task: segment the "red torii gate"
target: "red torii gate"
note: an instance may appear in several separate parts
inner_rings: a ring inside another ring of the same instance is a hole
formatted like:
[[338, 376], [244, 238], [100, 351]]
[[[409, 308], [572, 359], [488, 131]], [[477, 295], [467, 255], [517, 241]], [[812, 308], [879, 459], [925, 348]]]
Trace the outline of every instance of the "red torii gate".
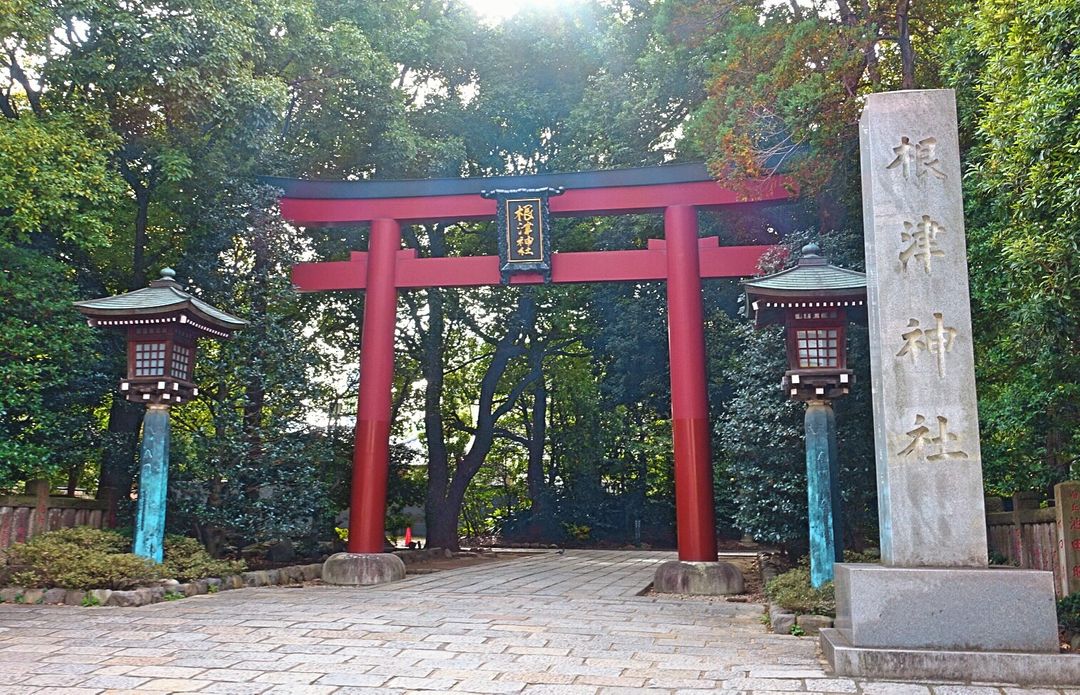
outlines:
[[[282, 189], [281, 210], [285, 219], [302, 226], [371, 222], [369, 252], [353, 252], [348, 261], [301, 263], [293, 267], [293, 282], [301, 292], [366, 289], [348, 544], [349, 553], [371, 554], [383, 551], [397, 296], [399, 288], [499, 285], [502, 277], [500, 256], [420, 258], [414, 249], [401, 249], [400, 223], [494, 219], [498, 202], [480, 194], [489, 190], [565, 189], [548, 200], [551, 215], [582, 216], [664, 212], [665, 239], [650, 239], [646, 249], [550, 254], [550, 283], [666, 280], [678, 547], [680, 561], [711, 562], [717, 559], [706, 382], [701, 278], [752, 276], [767, 246], [720, 247], [716, 237], [698, 238], [697, 209], [791, 198], [785, 181], [778, 178], [752, 184], [739, 193], [719, 187], [701, 164], [605, 171], [475, 179], [442, 179], [403, 181], [309, 181], [267, 177], [267, 182]], [[547, 280], [539, 271], [509, 276], [509, 284], [539, 284]]]

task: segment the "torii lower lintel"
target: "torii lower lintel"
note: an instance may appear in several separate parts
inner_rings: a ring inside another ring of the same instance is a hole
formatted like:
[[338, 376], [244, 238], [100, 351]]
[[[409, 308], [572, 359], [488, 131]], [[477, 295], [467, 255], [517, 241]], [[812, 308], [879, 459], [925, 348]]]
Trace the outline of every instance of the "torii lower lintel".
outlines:
[[[552, 283], [572, 283], [664, 280], [667, 276], [667, 254], [664, 240], [652, 239], [647, 249], [586, 252], [552, 253]], [[398, 250], [395, 266], [395, 286], [399, 289], [412, 289], [428, 287], [468, 287], [500, 284], [499, 258], [495, 256], [436, 258], [418, 258], [414, 249]], [[293, 269], [293, 283], [301, 292], [366, 289], [369, 258], [368, 252], [353, 252], [348, 261], [305, 263], [295, 265]], [[745, 277], [754, 275], [760, 258], [771, 246], [747, 246], [719, 247], [717, 237], [706, 237], [699, 240], [700, 278]], [[513, 285], [539, 284], [545, 281], [539, 272], [513, 276], [509, 282]]]
[[[720, 247], [715, 237], [698, 239], [697, 211], [700, 207], [779, 200], [790, 196], [782, 179], [760, 184], [751, 202], [714, 184], [699, 164], [634, 170], [472, 180], [336, 182], [270, 181], [286, 189], [281, 208], [286, 218], [298, 224], [331, 224], [341, 222], [372, 222], [368, 252], [354, 252], [348, 261], [297, 264], [292, 279], [300, 291], [367, 290], [360, 363], [361, 374], [354, 460], [348, 552], [358, 554], [380, 553], [383, 548], [397, 291], [424, 287], [501, 285], [500, 257], [418, 258], [415, 250], [401, 250], [400, 222], [494, 217], [495, 202], [480, 196], [482, 188], [537, 188], [544, 186], [567, 188], [565, 194], [550, 199], [551, 214], [621, 214], [627, 212], [663, 211], [665, 239], [650, 241], [646, 249], [550, 254], [550, 281], [558, 283], [614, 281], [667, 281], [668, 309], [670, 367], [678, 549], [681, 562], [716, 562], [717, 552], [714, 515], [701, 279], [752, 276], [767, 246]], [[510, 275], [508, 284], [537, 284], [546, 281], [541, 272]]]

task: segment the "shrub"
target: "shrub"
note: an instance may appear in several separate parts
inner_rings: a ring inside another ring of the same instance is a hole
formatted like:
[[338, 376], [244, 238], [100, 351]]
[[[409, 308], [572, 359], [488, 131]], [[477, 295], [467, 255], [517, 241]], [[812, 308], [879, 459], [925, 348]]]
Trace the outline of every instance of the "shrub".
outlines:
[[588, 541], [592, 530], [589, 526], [582, 524], [564, 523], [563, 526], [568, 536], [577, 541], [581, 542]]
[[41, 534], [28, 542], [11, 546], [8, 552], [8, 566], [12, 570], [11, 579], [15, 584], [31, 587], [58, 587], [72, 589], [107, 588], [121, 590], [152, 582], [160, 577], [158, 566], [148, 560], [123, 551], [130, 544], [126, 538], [117, 533], [84, 527], [75, 527]]
[[246, 565], [241, 561], [217, 560], [211, 557], [198, 540], [189, 537], [169, 535], [165, 537], [164, 560], [161, 570], [164, 575], [182, 582], [186, 582], [207, 577], [219, 577], [246, 571]]
[[810, 585], [810, 571], [807, 565], [801, 563], [796, 567], [781, 574], [769, 581], [764, 590], [770, 601], [798, 614], [815, 614], [835, 616], [834, 588], [832, 582], [828, 582], [816, 589]]
[[42, 534], [25, 543], [9, 547], [5, 574], [11, 583], [27, 587], [81, 589], [105, 588], [121, 590], [151, 583], [165, 576], [184, 582], [212, 576], [222, 576], [245, 571], [244, 562], [213, 560], [196, 539], [172, 535], [165, 537], [165, 562], [161, 565], [127, 552], [131, 542], [125, 534], [86, 527], [76, 527]]
[[1075, 592], [1063, 598], [1057, 604], [1057, 610], [1058, 622], [1061, 627], [1070, 632], [1076, 633], [1080, 633], [1080, 592]]
[[881, 562], [880, 553], [878, 549], [874, 548], [869, 548], [862, 551], [845, 550], [843, 554], [844, 558], [843, 562], [848, 563], [866, 563], [877, 564]]
[[[809, 557], [803, 557], [796, 567], [779, 575], [766, 584], [765, 593], [772, 602], [796, 613], [835, 616], [835, 599], [833, 582], [827, 582], [817, 589], [811, 587], [809, 561]], [[872, 548], [859, 552], [848, 550], [844, 551], [844, 563], [880, 563], [880, 555], [877, 549]]]
[[116, 531], [99, 529], [86, 526], [78, 526], [70, 528], [61, 529], [41, 534], [27, 543], [32, 544], [40, 540], [48, 539], [53, 542], [65, 544], [71, 544], [87, 550], [109, 554], [128, 552], [131, 546], [131, 538]]

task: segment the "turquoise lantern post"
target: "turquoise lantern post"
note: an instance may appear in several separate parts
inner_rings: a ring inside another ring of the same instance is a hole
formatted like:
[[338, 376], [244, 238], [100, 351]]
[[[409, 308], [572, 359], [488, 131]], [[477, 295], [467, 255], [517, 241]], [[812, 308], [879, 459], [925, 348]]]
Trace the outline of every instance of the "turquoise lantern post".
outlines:
[[789, 367], [781, 383], [787, 396], [807, 403], [804, 419], [810, 536], [811, 583], [815, 588], [833, 579], [833, 563], [843, 561], [842, 524], [835, 419], [831, 401], [848, 393], [855, 378], [846, 363], [845, 326], [851, 318], [861, 319], [865, 316], [866, 286], [865, 274], [829, 265], [816, 244], [807, 244], [794, 267], [774, 274], [742, 282], [757, 327], [773, 324], [785, 324]]
[[127, 342], [127, 374], [119, 389], [129, 401], [146, 404], [147, 410], [143, 423], [140, 451], [140, 469], [133, 553], [162, 563], [168, 474], [170, 427], [169, 408], [196, 397], [198, 390], [193, 381], [193, 376], [198, 337], [225, 339], [248, 322], [217, 309], [186, 292], [175, 279], [175, 270], [164, 268], [159, 278], [146, 287], [126, 294], [74, 303], [78, 310], [87, 316], [89, 325], [126, 331]]

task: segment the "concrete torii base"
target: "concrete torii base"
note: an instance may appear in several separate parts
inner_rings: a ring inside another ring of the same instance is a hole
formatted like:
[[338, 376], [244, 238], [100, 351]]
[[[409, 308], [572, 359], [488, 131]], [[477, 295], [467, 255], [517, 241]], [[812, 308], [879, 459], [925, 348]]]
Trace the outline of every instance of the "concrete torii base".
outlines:
[[732, 564], [725, 562], [692, 562], [675, 560], [663, 563], [656, 570], [653, 587], [658, 593], [669, 593], [693, 595], [716, 595], [735, 594], [744, 592], [744, 579], [740, 570]]
[[390, 553], [337, 553], [326, 560], [323, 565], [321, 580], [325, 583], [346, 586], [363, 586], [387, 583], [404, 579], [406, 575], [405, 565], [399, 557]]

